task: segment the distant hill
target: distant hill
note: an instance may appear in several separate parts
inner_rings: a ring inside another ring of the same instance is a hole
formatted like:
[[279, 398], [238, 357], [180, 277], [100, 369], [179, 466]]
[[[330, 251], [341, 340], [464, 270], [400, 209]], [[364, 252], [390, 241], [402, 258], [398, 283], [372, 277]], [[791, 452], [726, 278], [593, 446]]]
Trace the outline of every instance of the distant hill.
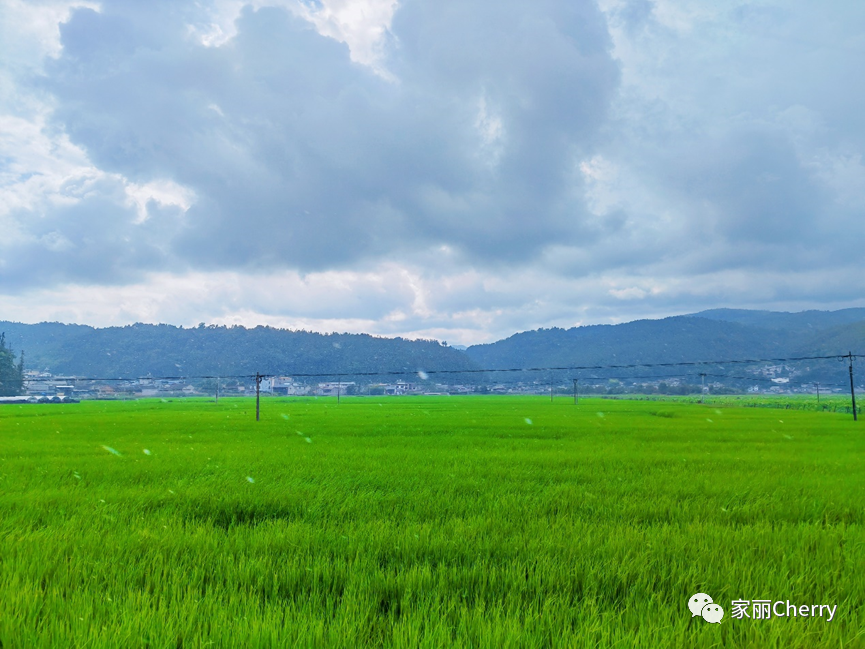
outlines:
[[0, 322], [0, 327], [16, 352], [24, 350], [27, 369], [35, 369], [60, 374], [95, 377], [184, 376], [247, 374], [258, 372], [270, 374], [372, 372], [406, 372], [405, 376], [415, 376], [419, 370], [474, 368], [471, 360], [463, 353], [434, 341], [381, 338], [363, 334], [326, 334], [261, 327], [257, 328], [204, 326], [196, 328], [183, 328], [166, 325], [137, 324], [124, 327], [99, 328], [55, 323], [27, 324]]
[[851, 351], [855, 353], [865, 353], [865, 321], [861, 321], [825, 329], [810, 336], [803, 337], [799, 350], [803, 355], [807, 352], [825, 355], [840, 353], [842, 354]]
[[[796, 348], [792, 351], [792, 356], [815, 356], [842, 355], [852, 352], [856, 354], [865, 354], [865, 322], [860, 321], [806, 333], [796, 339]], [[801, 381], [814, 381], [827, 382], [837, 386], [847, 386], [849, 379], [847, 359], [829, 359], [806, 362], [802, 368]], [[865, 374], [865, 363], [858, 359], [853, 363], [857, 385], [861, 385], [863, 374]]]
[[691, 316], [746, 325], [766, 329], [780, 330], [802, 334], [812, 334], [819, 331], [834, 327], [865, 321], [865, 308], [849, 308], [835, 311], [826, 311], [812, 310], [794, 313], [753, 310], [731, 309], [716, 309], [699, 312]]
[[470, 347], [465, 352], [478, 366], [491, 368], [656, 363], [701, 360], [721, 360], [748, 357], [775, 357], [790, 350], [792, 337], [784, 333], [768, 333], [741, 324], [688, 316], [677, 316], [658, 320], [643, 320], [617, 325], [596, 325], [565, 329], [553, 328], [520, 333], [498, 342]]
[[[849, 351], [865, 354], [865, 309], [849, 309], [833, 312], [810, 311], [799, 313], [718, 309], [697, 314], [654, 320], [644, 320], [616, 325], [596, 325], [566, 329], [552, 328], [520, 333], [495, 343], [469, 347], [464, 353], [481, 368], [501, 368], [559, 367], [723, 360], [840, 354]], [[842, 381], [841, 366], [837, 361], [821, 361], [810, 363], [806, 375], [811, 380]], [[643, 368], [623, 369], [595, 374], [627, 376], [683, 373], [680, 368]], [[563, 378], [566, 373], [552, 373], [555, 378]]]
[[[363, 380], [396, 380], [389, 372], [405, 372], [402, 378], [416, 377], [419, 370], [461, 370], [649, 364], [732, 359], [865, 353], [865, 308], [795, 313], [718, 309], [696, 314], [621, 324], [544, 329], [519, 333], [494, 343], [470, 346], [463, 351], [434, 341], [381, 338], [363, 334], [325, 334], [260, 327], [255, 328], [204, 326], [193, 328], [140, 324], [99, 329], [87, 326], [54, 323], [28, 324], [0, 322], [0, 329], [16, 353], [24, 349], [26, 368], [80, 376], [102, 377], [230, 375], [234, 374], [381, 373]], [[535, 373], [439, 375], [435, 380], [478, 382], [566, 379], [572, 372]], [[800, 369], [811, 380], [843, 382], [843, 364], [836, 360], [816, 361]], [[683, 368], [636, 368], [597, 373], [602, 376], [681, 375]]]

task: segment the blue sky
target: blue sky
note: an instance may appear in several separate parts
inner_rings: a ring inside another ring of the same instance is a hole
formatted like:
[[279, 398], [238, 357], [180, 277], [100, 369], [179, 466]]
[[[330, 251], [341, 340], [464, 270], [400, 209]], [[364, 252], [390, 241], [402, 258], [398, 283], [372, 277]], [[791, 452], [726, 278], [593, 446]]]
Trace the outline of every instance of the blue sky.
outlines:
[[176, 0], [79, 2], [0, 0], [0, 320], [78, 322], [100, 326], [141, 322], [244, 324], [438, 338], [461, 344], [490, 341], [530, 328], [627, 321], [721, 307], [793, 310], [863, 306], [865, 95], [865, 4], [859, 2], [643, 0], [431, 1], [330, 0], [312, 4], [282, 0]]

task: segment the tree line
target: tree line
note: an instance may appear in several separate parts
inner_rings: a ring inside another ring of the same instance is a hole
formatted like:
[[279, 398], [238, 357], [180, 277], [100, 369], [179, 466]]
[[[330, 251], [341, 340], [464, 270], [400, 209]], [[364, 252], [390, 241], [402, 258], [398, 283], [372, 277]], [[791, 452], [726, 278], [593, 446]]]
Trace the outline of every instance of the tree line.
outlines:
[[16, 365], [14, 352], [10, 346], [6, 345], [5, 332], [0, 334], [0, 396], [15, 396], [19, 395], [23, 392], [24, 374], [24, 354], [22, 350], [18, 363]]

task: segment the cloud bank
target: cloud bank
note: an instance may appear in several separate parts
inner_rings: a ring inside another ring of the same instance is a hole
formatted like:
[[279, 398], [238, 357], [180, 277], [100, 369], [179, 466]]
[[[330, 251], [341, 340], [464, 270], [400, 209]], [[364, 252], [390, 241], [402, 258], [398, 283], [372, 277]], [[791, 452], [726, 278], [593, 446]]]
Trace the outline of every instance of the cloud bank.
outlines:
[[483, 342], [531, 327], [625, 320], [714, 307], [825, 308], [863, 304], [860, 245], [865, 191], [863, 89], [856, 79], [865, 46], [858, 32], [865, 9], [856, 3], [691, 2], [687, 0], [590, 0], [522, 2], [329, 1], [313, 5], [284, 1], [25, 2], [0, 2], [0, 225], [0, 304], [5, 318], [71, 320], [99, 325], [143, 321], [242, 323], [446, 338], [453, 343]]

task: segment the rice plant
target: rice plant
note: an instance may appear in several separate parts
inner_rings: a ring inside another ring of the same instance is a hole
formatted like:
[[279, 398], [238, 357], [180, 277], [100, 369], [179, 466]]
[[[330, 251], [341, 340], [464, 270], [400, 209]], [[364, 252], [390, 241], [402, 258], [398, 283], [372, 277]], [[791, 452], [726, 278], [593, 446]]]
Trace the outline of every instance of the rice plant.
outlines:
[[[863, 530], [864, 430], [842, 413], [741, 408], [730, 402], [709, 404], [581, 399], [580, 405], [534, 397], [421, 397], [317, 399], [264, 399], [259, 423], [250, 399], [101, 402], [61, 405], [6, 406], [0, 409], [0, 647], [19, 647], [679, 647], [864, 647], [865, 537]], [[729, 609], [733, 599], [837, 605], [834, 617], [734, 619]], [[688, 611], [688, 597], [708, 592], [727, 612], [720, 624], [710, 624]]]

